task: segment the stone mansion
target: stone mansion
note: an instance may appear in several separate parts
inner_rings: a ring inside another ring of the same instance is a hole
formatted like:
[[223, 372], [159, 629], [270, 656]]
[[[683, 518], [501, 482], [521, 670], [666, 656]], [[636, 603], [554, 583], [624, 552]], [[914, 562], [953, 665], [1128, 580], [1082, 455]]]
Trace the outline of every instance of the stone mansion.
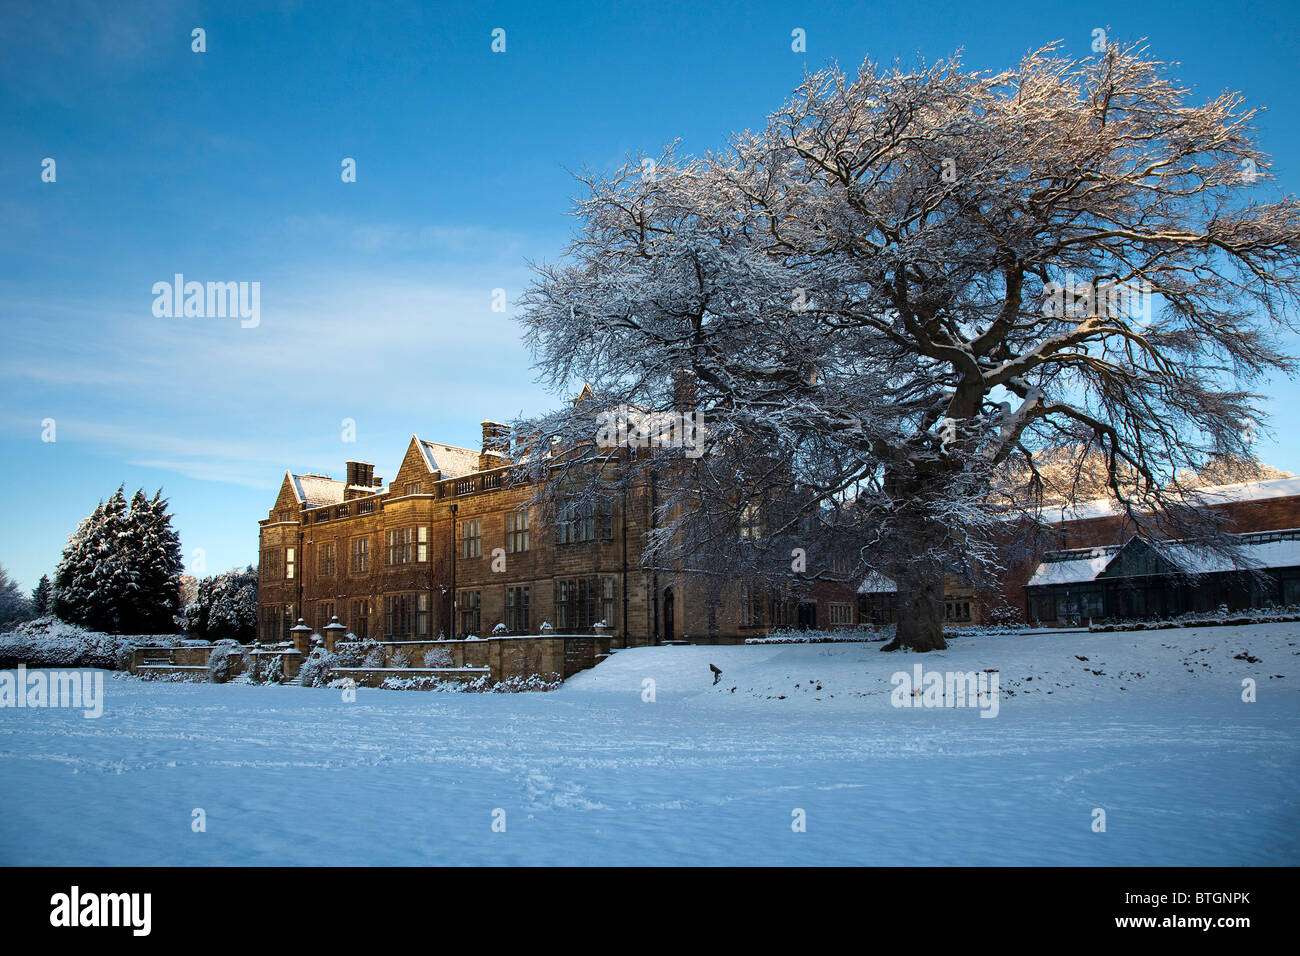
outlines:
[[476, 451], [412, 437], [396, 475], [385, 485], [368, 462], [347, 462], [344, 481], [313, 474], [286, 474], [268, 517], [260, 522], [259, 637], [266, 642], [282, 639], [299, 617], [319, 632], [334, 616], [355, 635], [389, 641], [488, 636], [501, 626], [511, 634], [536, 634], [545, 622], [557, 633], [583, 634], [603, 623], [616, 648], [684, 639], [741, 640], [775, 624], [848, 625], [858, 622], [856, 594], [847, 585], [825, 588], [794, 602], [736, 587], [728, 599], [706, 601], [687, 577], [641, 568], [641, 542], [652, 521], [649, 497], [630, 493], [603, 506], [577, 505], [544, 528], [528, 505], [533, 489], [509, 483], [509, 428], [490, 420], [482, 423], [482, 448]]

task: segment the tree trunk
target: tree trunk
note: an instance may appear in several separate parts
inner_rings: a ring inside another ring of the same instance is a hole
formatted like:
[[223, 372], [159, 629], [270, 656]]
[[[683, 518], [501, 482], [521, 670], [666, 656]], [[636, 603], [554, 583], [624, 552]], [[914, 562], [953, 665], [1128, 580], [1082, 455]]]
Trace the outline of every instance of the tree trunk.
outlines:
[[945, 649], [947, 645], [943, 637], [944, 582], [945, 572], [941, 562], [919, 559], [913, 563], [906, 565], [896, 577], [898, 618], [895, 638], [881, 649], [889, 651], [905, 648], [920, 652]]

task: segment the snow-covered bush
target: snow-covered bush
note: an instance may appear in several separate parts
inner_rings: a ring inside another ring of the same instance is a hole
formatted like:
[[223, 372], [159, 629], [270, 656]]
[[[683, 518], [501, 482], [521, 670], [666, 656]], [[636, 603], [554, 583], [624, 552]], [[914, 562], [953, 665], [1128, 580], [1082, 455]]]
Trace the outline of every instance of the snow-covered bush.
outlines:
[[[378, 641], [372, 638], [339, 643], [336, 647], [336, 655], [339, 667], [382, 666], [384, 650]], [[380, 663], [375, 663], [377, 658]]]
[[443, 648], [435, 648], [426, 652], [423, 658], [424, 667], [429, 668], [450, 668], [454, 666], [453, 658], [450, 650]]
[[393, 653], [390, 667], [397, 668], [411, 668], [411, 659], [408, 653], [403, 649], [398, 649]]
[[18, 625], [13, 631], [0, 635], [0, 668], [12, 668], [21, 663], [29, 667], [89, 667], [109, 669], [127, 669], [132, 651], [137, 645], [178, 646], [180, 641], [176, 635], [136, 636], [112, 635], [86, 629], [51, 616], [44, 616]]
[[210, 654], [208, 661], [209, 678], [214, 683], [225, 683], [247, 668], [248, 652], [238, 641], [227, 639], [216, 642]]
[[1242, 626], [1258, 624], [1300, 621], [1300, 606], [1275, 606], [1229, 611], [1225, 605], [1220, 605], [1214, 612], [1188, 613], [1175, 618], [1155, 619], [1135, 619], [1115, 621], [1090, 625], [1089, 630], [1093, 632], [1108, 632], [1212, 626]]
[[492, 635], [508, 635], [510, 630], [502, 623], [498, 623], [492, 630]]
[[283, 657], [278, 654], [259, 653], [250, 655], [250, 663], [247, 674], [250, 681], [257, 684], [265, 684], [280, 683], [283, 679]]
[[431, 675], [420, 675], [409, 677], [387, 676], [380, 685], [383, 689], [426, 691], [453, 693], [503, 693], [544, 692], [558, 689], [564, 681], [558, 674], [520, 676], [495, 682], [485, 673], [469, 681], [451, 680]]
[[879, 632], [858, 627], [846, 627], [822, 630], [815, 630], [784, 628], [771, 628], [765, 637], [746, 639], [745, 644], [798, 644], [881, 641], [893, 636], [893, 627], [889, 625], [887, 629]]
[[300, 682], [303, 686], [314, 687], [327, 686], [331, 679], [332, 670], [339, 665], [338, 658], [327, 650], [323, 645], [318, 643], [312, 650], [300, 669]]

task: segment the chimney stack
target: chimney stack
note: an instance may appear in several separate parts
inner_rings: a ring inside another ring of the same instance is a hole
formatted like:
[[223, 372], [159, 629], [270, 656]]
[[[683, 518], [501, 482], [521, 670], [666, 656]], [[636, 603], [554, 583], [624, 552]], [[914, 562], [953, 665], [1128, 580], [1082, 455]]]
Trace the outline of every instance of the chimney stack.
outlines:
[[485, 421], [481, 423], [482, 433], [482, 454], [493, 454], [503, 457], [508, 457], [510, 446], [510, 429], [508, 425], [491, 421]]
[[374, 465], [370, 463], [354, 461], [347, 461], [346, 466], [346, 487], [361, 487], [368, 488], [374, 485]]
[[482, 433], [482, 449], [479, 457], [478, 468], [481, 471], [502, 466], [509, 462], [510, 440], [510, 427], [504, 424], [488, 420], [481, 423]]

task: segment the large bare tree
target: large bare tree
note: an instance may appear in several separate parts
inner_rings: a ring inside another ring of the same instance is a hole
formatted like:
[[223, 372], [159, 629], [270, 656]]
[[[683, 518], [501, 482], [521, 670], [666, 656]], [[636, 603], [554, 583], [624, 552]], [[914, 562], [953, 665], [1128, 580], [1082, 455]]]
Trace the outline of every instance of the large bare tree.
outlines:
[[1255, 390], [1268, 375], [1295, 368], [1280, 338], [1293, 324], [1300, 282], [1300, 203], [1276, 192], [1240, 96], [1230, 92], [1200, 103], [1141, 47], [1113, 47], [1091, 60], [1069, 61], [1050, 45], [997, 74], [969, 71], [956, 59], [911, 71], [865, 63], [854, 78], [832, 68], [810, 76], [761, 131], [740, 134], [716, 156], [633, 160], [612, 175], [581, 177], [590, 193], [575, 204], [580, 229], [560, 264], [539, 268], [521, 317], [542, 375], [558, 388], [589, 381], [591, 400], [526, 427], [578, 461], [609, 453], [595, 437], [600, 409], [704, 410], [707, 454], [692, 456], [671, 443], [638, 453], [629, 470], [655, 479], [658, 530], [647, 560], [714, 572], [767, 548], [769, 573], [791, 575], [790, 552], [806, 541], [812, 577], [827, 565], [818, 558], [849, 545], [857, 574], [869, 568], [895, 580], [899, 597], [898, 647], [941, 649], [944, 574], [957, 566], [976, 576], [998, 566], [1010, 513], [1027, 507], [1022, 497], [1002, 494], [1008, 465], [1033, 473], [1039, 452], [1067, 448], [1105, 462], [1105, 485], [1132, 514], [1177, 513], [1180, 474], [1224, 454], [1246, 456], [1265, 419]]

